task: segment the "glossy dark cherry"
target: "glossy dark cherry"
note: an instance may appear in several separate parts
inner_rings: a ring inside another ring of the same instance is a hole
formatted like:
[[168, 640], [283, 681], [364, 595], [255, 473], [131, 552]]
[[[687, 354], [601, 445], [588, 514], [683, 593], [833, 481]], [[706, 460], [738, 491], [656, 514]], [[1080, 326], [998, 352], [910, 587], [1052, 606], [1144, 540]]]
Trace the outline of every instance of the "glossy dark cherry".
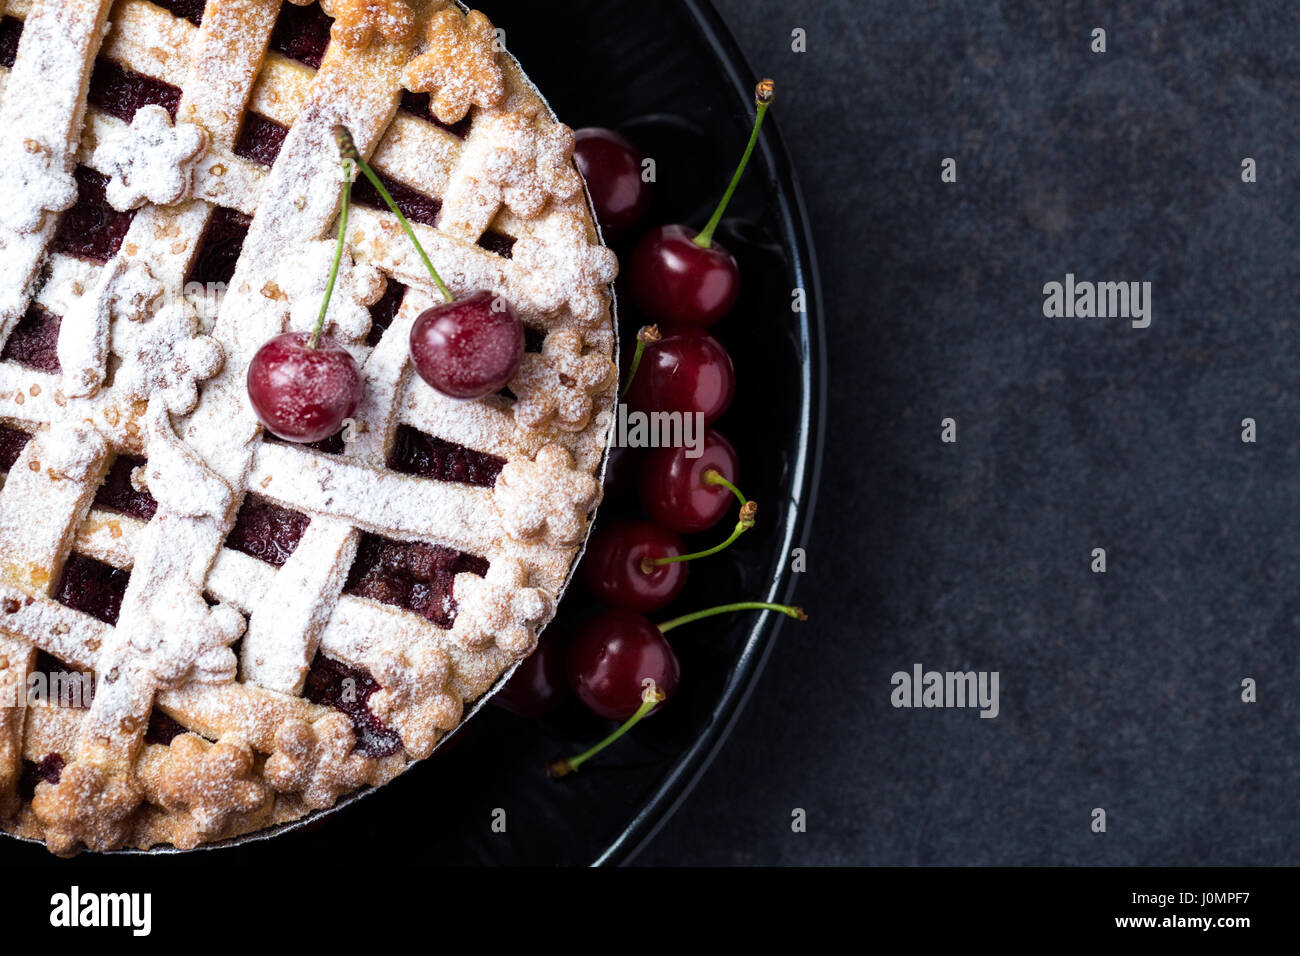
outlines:
[[639, 473], [639, 488], [642, 504], [655, 521], [682, 534], [702, 532], [716, 525], [737, 501], [731, 491], [723, 486], [705, 483], [704, 474], [711, 468], [733, 483], [737, 483], [738, 458], [731, 444], [716, 430], [706, 429], [700, 458], [690, 458], [686, 447], [653, 448], [647, 452]]
[[693, 241], [699, 232], [684, 225], [666, 225], [651, 231], [638, 244], [633, 253], [629, 268], [629, 285], [635, 304], [653, 321], [667, 325], [706, 328], [714, 324], [729, 312], [738, 298], [740, 286], [739, 268], [733, 256], [715, 240], [707, 250]]
[[599, 127], [589, 127], [575, 131], [574, 159], [587, 184], [599, 223], [608, 242], [617, 242], [629, 235], [642, 220], [651, 201], [651, 185], [643, 180], [643, 158], [632, 143], [615, 131]]
[[524, 351], [524, 328], [514, 308], [503, 299], [484, 289], [454, 301], [434, 306], [421, 314], [412, 326], [410, 344], [413, 365], [423, 380], [438, 391], [455, 398], [472, 399], [492, 394], [506, 387], [518, 371]]
[[491, 700], [495, 705], [520, 716], [533, 718], [545, 716], [555, 711], [569, 692], [565, 664], [567, 647], [559, 634], [552, 629], [541, 634], [537, 649], [523, 661], [510, 679]]
[[656, 566], [647, 574], [641, 567], [642, 559], [680, 556], [686, 553], [681, 538], [674, 532], [647, 521], [619, 521], [600, 526], [593, 534], [582, 562], [585, 578], [593, 594], [605, 605], [643, 613], [663, 608], [679, 595], [687, 580], [688, 563], [680, 562]]
[[642, 361], [627, 396], [629, 408], [640, 411], [703, 412], [706, 425], [715, 421], [729, 406], [735, 391], [735, 370], [730, 356], [719, 341], [701, 329], [684, 328], [667, 334], [658, 342], [646, 347]]
[[250, 364], [247, 376], [247, 388], [253, 409], [264, 425], [280, 438], [295, 442], [316, 442], [333, 435], [355, 411], [362, 395], [362, 380], [355, 361], [350, 353], [327, 337], [322, 337], [317, 348], [306, 347], [311, 336], [303, 331], [278, 335], [261, 347]]
[[680, 677], [680, 665], [674, 651], [660, 631], [642, 615], [624, 610], [607, 610], [590, 619], [577, 633], [567, 655], [567, 671], [571, 687], [586, 706], [597, 715], [613, 720], [627, 720], [642, 704], [643, 680], [650, 678], [669, 700], [675, 691]]

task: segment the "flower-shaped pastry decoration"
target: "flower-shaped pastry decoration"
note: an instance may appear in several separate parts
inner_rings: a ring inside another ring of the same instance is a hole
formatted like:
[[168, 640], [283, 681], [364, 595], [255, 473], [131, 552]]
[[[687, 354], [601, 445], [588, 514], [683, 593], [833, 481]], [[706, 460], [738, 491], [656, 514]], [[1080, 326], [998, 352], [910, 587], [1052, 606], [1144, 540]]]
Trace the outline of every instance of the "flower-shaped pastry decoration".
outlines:
[[484, 134], [493, 144], [485, 156], [483, 178], [499, 192], [499, 202], [504, 202], [516, 216], [530, 220], [541, 213], [552, 197], [564, 202], [581, 193], [582, 181], [572, 162], [575, 140], [573, 130], [561, 124], [552, 124], [540, 130], [536, 129], [531, 118], [523, 113], [492, 113], [482, 118], [481, 124], [488, 127]]
[[451, 664], [445, 652], [433, 644], [420, 644], [396, 649], [385, 649], [371, 667], [372, 674], [381, 687], [367, 699], [367, 706], [380, 721], [400, 733], [405, 748], [415, 757], [422, 758], [431, 753], [440, 733], [455, 727], [461, 717], [462, 705], [461, 698], [447, 687], [451, 677]]
[[185, 414], [193, 409], [197, 401], [197, 383], [214, 375], [220, 368], [224, 357], [221, 347], [214, 338], [199, 333], [198, 318], [191, 304], [184, 299], [172, 298], [155, 307], [139, 309], [140, 296], [148, 294], [128, 285], [126, 299], [120, 299], [116, 311], [132, 320], [115, 324], [110, 348], [122, 361], [115, 377], [115, 386], [131, 397], [147, 400], [159, 392], [168, 409], [176, 414]]
[[497, 62], [496, 33], [489, 19], [479, 11], [472, 11], [466, 16], [453, 6], [437, 12], [429, 21], [426, 49], [407, 66], [404, 85], [412, 92], [433, 92], [431, 107], [436, 119], [448, 125], [462, 121], [472, 105], [487, 108], [496, 107], [506, 96], [505, 78]]
[[403, 44], [411, 38], [415, 24], [413, 13], [405, 0], [334, 0], [329, 10], [334, 19], [331, 36], [347, 49], [355, 50], [367, 48], [378, 34], [390, 43]]
[[560, 329], [547, 334], [540, 354], [526, 353], [511, 389], [518, 398], [513, 408], [516, 421], [530, 428], [540, 428], [552, 422], [565, 431], [580, 431], [590, 423], [593, 407], [593, 395], [614, 381], [616, 370], [610, 358], [596, 352], [584, 353], [584, 339], [580, 332], [570, 329]]
[[[182, 584], [160, 587], [148, 600], [148, 620], [131, 629], [130, 643], [141, 666], [147, 669], [160, 687], [174, 687], [190, 681], [206, 683], [224, 683], [234, 679], [238, 662], [229, 647], [243, 635], [246, 626], [244, 617], [230, 605], [219, 604], [209, 607], [197, 591]], [[154, 487], [161, 486], [156, 478], [150, 483]]]
[[186, 733], [171, 741], [167, 760], [158, 784], [158, 798], [166, 809], [176, 812], [188, 812], [194, 821], [198, 837], [203, 841], [223, 834], [237, 815], [251, 813], [263, 807], [271, 794], [255, 773], [253, 752], [245, 742], [237, 738], [225, 737], [211, 745], [197, 734]]
[[[289, 310], [289, 329], [308, 333], [314, 329], [328, 283], [336, 248], [334, 239], [306, 243], [275, 265], [273, 277], [261, 287], [263, 296], [285, 299]], [[372, 265], [355, 262], [350, 251], [345, 248], [340, 260], [339, 269], [326, 314], [325, 332], [346, 341], [357, 342], [363, 340], [369, 331], [371, 322], [369, 307], [381, 299], [386, 286], [384, 275]]]
[[507, 463], [498, 476], [494, 489], [494, 501], [506, 532], [516, 540], [529, 541], [540, 539], [554, 546], [566, 548], [577, 545], [585, 534], [588, 514], [594, 509], [601, 496], [600, 484], [591, 475], [574, 467], [573, 459], [567, 450], [557, 445], [547, 445], [540, 450], [533, 461], [515, 460]]
[[332, 713], [312, 723], [299, 719], [286, 720], [275, 733], [275, 750], [265, 764], [265, 778], [278, 791], [298, 794], [310, 809], [323, 809], [332, 806], [341, 794], [368, 783], [374, 768], [374, 760], [355, 751], [355, 739], [350, 719], [340, 713]]
[[58, 856], [74, 855], [82, 844], [92, 850], [105, 851], [122, 846], [129, 834], [131, 817], [143, 799], [143, 792], [137, 783], [127, 776], [114, 774], [87, 760], [74, 760], [63, 769], [58, 784], [40, 783], [37, 787], [32, 802], [33, 813], [44, 826], [46, 845]]
[[18, 233], [31, 233], [38, 229], [46, 212], [58, 212], [68, 209], [75, 203], [78, 193], [76, 181], [70, 173], [55, 162], [48, 148], [37, 140], [28, 139], [0, 165], [0, 190], [6, 199], [0, 205], [0, 222]]
[[111, 290], [111, 313], [113, 318], [129, 321], [143, 321], [152, 316], [164, 291], [163, 284], [154, 277], [147, 264], [139, 260], [127, 260], [114, 278]]
[[617, 277], [618, 262], [614, 253], [603, 246], [592, 244], [580, 216], [561, 217], [550, 236], [537, 235], [520, 238], [513, 247], [512, 258], [520, 269], [523, 294], [532, 308], [546, 315], [556, 315], [566, 304], [577, 324], [588, 327], [595, 325], [605, 313], [608, 301], [605, 287]]
[[187, 198], [192, 186], [194, 165], [206, 148], [208, 135], [198, 125], [184, 122], [173, 125], [170, 114], [161, 105], [151, 104], [139, 108], [124, 134], [107, 138], [96, 147], [93, 164], [110, 178], [105, 193], [110, 206], [120, 211], [135, 209], [147, 202], [157, 205], [169, 205]]
[[554, 604], [551, 594], [541, 589], [528, 587], [528, 573], [518, 560], [502, 558], [493, 561], [485, 578], [466, 572], [456, 575], [453, 590], [459, 608], [451, 632], [452, 640], [469, 649], [482, 649], [494, 644], [517, 659], [525, 656], [535, 649], [538, 631], [553, 616]]

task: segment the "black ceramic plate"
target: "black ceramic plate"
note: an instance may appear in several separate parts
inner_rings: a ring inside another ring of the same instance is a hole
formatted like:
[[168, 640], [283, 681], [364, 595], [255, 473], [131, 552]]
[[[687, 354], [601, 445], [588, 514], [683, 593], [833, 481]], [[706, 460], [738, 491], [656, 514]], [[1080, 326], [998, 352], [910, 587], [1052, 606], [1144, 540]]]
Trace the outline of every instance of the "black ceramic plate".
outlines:
[[[766, 657], [783, 616], [750, 614], [706, 621], [674, 632], [684, 678], [670, 705], [572, 778], [551, 783], [541, 770], [548, 759], [573, 753], [609, 732], [610, 725], [585, 713], [576, 703], [549, 720], [525, 720], [490, 705], [432, 757], [386, 787], [318, 821], [267, 840], [167, 859], [248, 864], [313, 864], [328, 870], [360, 859], [445, 864], [580, 864], [625, 862], [655, 831], [688, 790], [725, 738]], [[790, 600], [798, 575], [789, 573], [790, 551], [800, 545], [812, 510], [821, 442], [823, 349], [816, 270], [801, 200], [779, 133], [779, 97], [759, 151], [718, 235], [740, 262], [744, 290], [737, 308], [713, 330], [734, 357], [738, 377], [735, 401], [716, 426], [734, 443], [741, 460], [741, 487], [760, 504], [759, 524], [730, 551], [693, 567], [685, 594], [657, 619], [731, 600]], [[507, 44], [564, 122], [574, 127], [601, 125], [619, 128], [658, 162], [655, 201], [646, 226], [678, 220], [702, 226], [723, 188], [748, 135], [755, 79], [712, 6], [696, 0], [479, 0], [476, 5], [507, 33]], [[595, 607], [579, 577], [566, 597], [550, 639], [560, 638]], [[51, 863], [44, 848], [5, 840], [5, 862]], [[636, 512], [634, 488], [611, 493], [599, 518]], [[621, 297], [621, 326], [632, 334], [643, 322]], [[117, 854], [112, 864], [157, 867], [161, 859]], [[792, 312], [792, 289], [806, 292], [807, 312]], [[95, 867], [106, 859], [86, 853], [79, 862]], [[814, 641], [791, 624], [789, 639]], [[700, 540], [712, 544], [726, 528], [716, 528]]]

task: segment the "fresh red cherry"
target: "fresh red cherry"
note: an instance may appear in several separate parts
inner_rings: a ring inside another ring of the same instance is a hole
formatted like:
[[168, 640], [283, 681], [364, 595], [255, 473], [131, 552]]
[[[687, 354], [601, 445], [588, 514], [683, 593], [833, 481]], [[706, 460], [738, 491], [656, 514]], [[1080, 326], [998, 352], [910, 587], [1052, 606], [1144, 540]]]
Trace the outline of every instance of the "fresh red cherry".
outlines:
[[685, 225], [676, 224], [659, 227], [643, 238], [634, 251], [629, 268], [629, 283], [633, 299], [642, 312], [652, 320], [671, 326], [710, 327], [729, 312], [738, 298], [740, 286], [739, 268], [734, 257], [714, 240], [714, 234], [752, 156], [766, 112], [774, 97], [774, 84], [765, 78], [755, 89], [756, 115], [750, 138], [740, 162], [723, 196], [708, 223], [698, 232]]
[[[457, 300], [437, 272], [402, 210], [398, 207], [384, 184], [357, 149], [350, 133], [340, 125], [333, 129], [345, 167], [355, 163], [399, 222], [445, 301], [421, 313], [413, 324], [408, 342], [413, 365], [421, 378], [432, 387], [451, 397], [466, 399], [481, 398], [507, 387], [521, 365], [525, 342], [523, 326], [512, 306], [502, 297], [481, 289]], [[340, 244], [346, 227], [346, 207], [351, 171], [348, 167], [344, 190], [344, 208], [340, 228]]]
[[423, 380], [437, 390], [452, 397], [466, 399], [480, 398], [506, 388], [519, 370], [524, 350], [524, 328], [513, 307], [503, 298], [486, 291], [477, 291], [465, 297], [433, 306], [422, 313], [413, 324], [410, 335], [410, 349], [414, 367]]
[[567, 648], [564, 641], [551, 629], [541, 635], [537, 649], [522, 662], [508, 681], [491, 699], [494, 704], [519, 716], [535, 718], [545, 716], [555, 711], [569, 691], [565, 662]]
[[654, 566], [647, 571], [643, 567], [643, 560], [679, 556], [686, 553], [681, 538], [671, 531], [646, 521], [622, 521], [601, 526], [593, 533], [582, 562], [585, 579], [596, 598], [608, 606], [646, 613], [666, 606], [679, 595], [687, 580], [687, 562], [677, 562]]
[[669, 326], [688, 326], [706, 328], [713, 325], [730, 311], [739, 296], [740, 286], [739, 268], [734, 257], [714, 239], [706, 248], [697, 244], [698, 233], [686, 225], [674, 224], [659, 227], [646, 235], [636, 246], [629, 264], [629, 287], [637, 307], [651, 319]]
[[642, 615], [616, 608], [598, 614], [581, 627], [568, 651], [567, 667], [570, 684], [583, 703], [597, 715], [613, 720], [627, 720], [642, 705], [645, 679], [651, 679], [667, 699], [675, 692], [680, 676], [680, 667], [676, 654], [658, 628]]
[[351, 354], [328, 337], [321, 338], [315, 347], [310, 346], [312, 335], [303, 331], [280, 334], [265, 343], [253, 357], [247, 372], [247, 388], [251, 404], [259, 419], [272, 433], [285, 440], [304, 443], [319, 441], [337, 433], [357, 408], [363, 391], [362, 377]]
[[608, 242], [616, 242], [630, 234], [643, 217], [650, 203], [650, 184], [643, 180], [643, 158], [635, 146], [617, 132], [599, 126], [576, 130], [574, 159], [587, 184], [599, 223]]
[[734, 493], [724, 484], [706, 479], [710, 471], [733, 484], [737, 482], [738, 458], [731, 444], [716, 430], [706, 429], [700, 456], [694, 459], [688, 456], [692, 449], [685, 447], [667, 447], [651, 449], [643, 460], [639, 474], [639, 490], [642, 503], [654, 521], [681, 534], [702, 532], [717, 524], [735, 503]]
[[664, 411], [690, 413], [702, 411], [706, 425], [712, 423], [726, 410], [734, 395], [735, 373], [731, 358], [719, 341], [702, 330], [686, 328], [668, 334], [645, 348], [642, 360], [628, 390], [627, 399], [630, 408], [646, 412]]

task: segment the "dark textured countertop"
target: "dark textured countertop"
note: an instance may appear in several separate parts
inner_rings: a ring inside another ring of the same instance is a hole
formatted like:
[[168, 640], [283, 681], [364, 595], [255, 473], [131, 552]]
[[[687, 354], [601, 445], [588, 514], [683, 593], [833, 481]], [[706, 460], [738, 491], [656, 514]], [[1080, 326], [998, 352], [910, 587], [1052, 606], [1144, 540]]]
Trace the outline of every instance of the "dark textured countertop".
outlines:
[[[1300, 405], [1298, 399], [1300, 20], [1292, 3], [880, 3], [855, 0], [717, 0], [756, 70], [780, 80], [778, 120], [799, 168], [819, 245], [830, 341], [828, 444], [814, 538], [798, 597], [815, 617], [805, 628], [787, 627], [734, 734], [692, 795], [639, 859], [641, 863], [1116, 864], [1294, 864], [1300, 861], [1300, 726], [1295, 645], [1300, 614]], [[995, 720], [957, 709], [894, 709], [889, 675], [919, 662], [927, 669], [999, 671], [1001, 712]], [[1118, 318], [1044, 318], [1043, 283], [1078, 280], [1151, 282], [1152, 323], [1144, 330]], [[957, 420], [957, 444], [940, 442], [942, 418]], [[958, 182], [940, 182], [942, 158], [956, 158]], [[1090, 52], [1092, 28], [1106, 29], [1107, 53]], [[1242, 678], [1257, 680], [1258, 702], [1241, 702]], [[1090, 831], [1094, 807], [1107, 809], [1107, 833]], [[1089, 571], [1095, 547], [1107, 550], [1107, 573]], [[793, 28], [807, 30], [807, 53], [790, 51]], [[1258, 442], [1240, 441], [1244, 417], [1257, 420]], [[1242, 158], [1257, 161], [1257, 183], [1241, 182]], [[807, 833], [791, 832], [792, 809], [807, 811]]]

